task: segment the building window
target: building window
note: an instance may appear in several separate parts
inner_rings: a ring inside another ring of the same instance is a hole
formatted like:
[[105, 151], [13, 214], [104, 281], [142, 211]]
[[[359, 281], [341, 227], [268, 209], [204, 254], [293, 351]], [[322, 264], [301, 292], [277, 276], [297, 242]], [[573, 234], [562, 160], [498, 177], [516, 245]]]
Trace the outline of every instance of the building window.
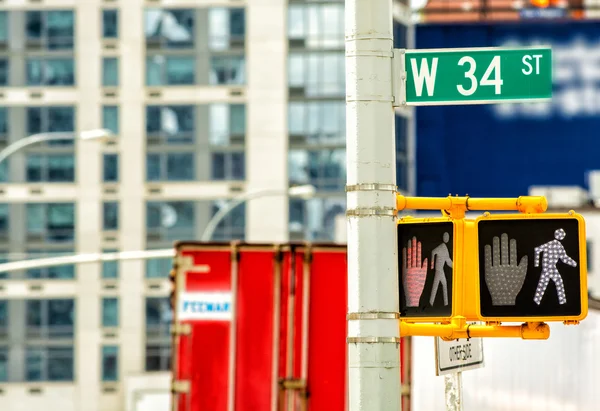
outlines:
[[118, 230], [119, 222], [119, 202], [103, 202], [103, 230]]
[[119, 323], [119, 304], [117, 298], [109, 297], [111, 298], [102, 298], [102, 327], [118, 327]]
[[[48, 106], [46, 107], [28, 107], [26, 112], [27, 116], [27, 132], [29, 135], [49, 132], [75, 132], [75, 109], [71, 106]], [[74, 140], [68, 139], [67, 140], [53, 141], [46, 143], [50, 146], [72, 145]]]
[[8, 17], [8, 12], [6, 11], [0, 11], [0, 44], [4, 43], [5, 45], [8, 41], [9, 36]]
[[4, 300], [0, 300], [0, 340], [5, 339], [8, 335], [9, 324], [8, 305], [8, 301]]
[[[28, 269], [26, 272], [26, 279], [54, 279], [71, 280], [75, 278], [75, 264], [69, 264], [67, 265], [63, 265], [51, 267], [36, 268]], [[38, 249], [27, 249], [27, 255], [32, 259], [36, 259], [54, 257], [73, 255], [74, 251], [73, 249], [57, 251], [53, 250], [52, 251], [48, 250], [46, 251]]]
[[6, 144], [8, 143], [9, 121], [9, 117], [8, 113], [9, 109], [6, 107], [0, 107], [0, 144]]
[[213, 8], [209, 10], [209, 45], [210, 49], [215, 51], [226, 50], [244, 46], [245, 32], [245, 10], [241, 8]]
[[102, 123], [104, 128], [109, 130], [116, 135], [120, 134], [119, 133], [119, 125], [120, 121], [119, 112], [119, 106], [103, 106], [102, 111]]
[[[7, 86], [9, 85], [10, 73], [9, 63], [7, 58], [0, 58], [0, 86]], [[2, 44], [2, 42], [0, 39], [0, 44]]]
[[294, 149], [289, 151], [288, 160], [288, 171], [290, 184], [295, 185], [310, 184], [314, 186], [319, 190], [330, 191], [343, 191], [346, 180], [346, 156], [345, 149], [338, 149], [306, 150]]
[[102, 37], [106, 39], [114, 39], [118, 38], [119, 31], [118, 28], [118, 9], [108, 9], [102, 11]]
[[149, 146], [160, 144], [189, 144], [194, 142], [195, 122], [195, 107], [191, 105], [176, 105], [172, 106], [146, 106], [146, 126], [147, 142]]
[[245, 180], [245, 153], [242, 151], [228, 151], [226, 152], [213, 152], [211, 155], [211, 176], [213, 180]]
[[147, 181], [190, 181], [195, 179], [194, 158], [194, 153], [156, 153], [154, 154], [147, 154], [147, 172], [146, 177]]
[[186, 85], [193, 85], [195, 82], [196, 61], [194, 56], [176, 56], [154, 55], [146, 59], [146, 85], [151, 86]]
[[73, 358], [74, 356], [73, 347], [53, 346], [28, 346], [26, 349], [26, 380], [31, 382], [46, 381], [73, 381], [74, 377], [73, 367], [74, 363]]
[[73, 242], [75, 235], [75, 213], [74, 204], [70, 203], [35, 203], [26, 205], [27, 231], [29, 241], [50, 242]]
[[193, 239], [195, 236], [195, 203], [186, 201], [172, 202], [163, 202], [153, 201], [147, 203], [146, 210], [146, 215], [147, 241], [168, 241], [168, 242], [185, 239]]
[[4, 241], [8, 239], [8, 237], [10, 226], [10, 208], [9, 204], [0, 204], [0, 241]]
[[118, 154], [103, 154], [103, 182], [118, 182], [119, 178], [118, 168]]
[[173, 258], [159, 258], [157, 259], [150, 259], [146, 261], [146, 278], [150, 278], [155, 279], [157, 278], [164, 279], [168, 278], [173, 262]]
[[0, 382], [8, 382], [8, 349], [9, 348], [0, 346]]
[[[119, 276], [119, 261], [102, 261], [102, 279], [117, 279]], [[119, 251], [116, 249], [105, 249], [102, 253], [115, 253]]]
[[119, 347], [117, 346], [112, 345], [108, 346], [102, 346], [102, 381], [107, 382], [118, 381], [118, 361]]
[[290, 42], [290, 46], [297, 46], [308, 49], [344, 49], [344, 4], [336, 4], [326, 3], [324, 4], [290, 4], [288, 8], [288, 37]]
[[107, 87], [115, 87], [119, 85], [119, 62], [118, 58], [112, 57], [106, 57], [102, 59], [102, 86]]
[[345, 93], [345, 66], [344, 62], [345, 56], [343, 52], [315, 52], [311, 53], [301, 52], [290, 52], [288, 59], [288, 83], [289, 87], [300, 91], [305, 97], [342, 97]]
[[304, 200], [296, 198], [290, 198], [289, 207], [289, 224], [290, 238], [296, 240], [321, 241], [335, 241], [335, 217], [340, 214], [344, 215], [346, 211], [346, 204], [345, 197], [331, 197], [329, 198], [315, 198], [308, 200]]
[[32, 154], [27, 156], [26, 171], [26, 176], [27, 182], [74, 182], [75, 178], [75, 159], [73, 154]]
[[[235, 239], [242, 240], [245, 238], [245, 214], [246, 216], [245, 204], [242, 203], [230, 211], [218, 224], [210, 240], [219, 241], [227, 241]], [[215, 201], [212, 205], [212, 216], [214, 216], [219, 210], [227, 205], [227, 201]]]
[[165, 9], [149, 8], [144, 11], [144, 28], [147, 47], [152, 49], [159, 48], [164, 48], [181, 49], [194, 47], [194, 42], [195, 10], [191, 9]]
[[326, 145], [338, 145], [342, 148], [345, 147], [346, 138], [345, 117], [345, 102], [341, 101], [291, 101], [288, 106], [288, 127], [291, 144]]
[[28, 58], [26, 63], [27, 83], [28, 86], [73, 86], [75, 83], [75, 66], [73, 58]]
[[74, 12], [70, 10], [49, 10], [47, 11], [26, 11], [26, 38], [28, 44], [35, 44], [49, 50], [74, 49], [74, 27], [75, 23]]
[[246, 124], [246, 112], [245, 105], [235, 104], [211, 104], [209, 110], [209, 141], [212, 146], [228, 146], [238, 144], [243, 144], [245, 140]]
[[165, 371], [170, 369], [171, 352], [170, 347], [170, 326], [172, 314], [170, 309], [168, 297], [163, 298], [149, 297], [146, 300], [146, 371]]
[[215, 85], [241, 85], [245, 84], [245, 56], [229, 55], [217, 55], [211, 57], [210, 78], [210, 84]]
[[41, 339], [72, 339], [74, 334], [75, 314], [75, 304], [73, 299], [48, 299], [46, 300], [27, 300], [26, 306], [27, 328], [26, 332], [28, 338], [32, 340]]

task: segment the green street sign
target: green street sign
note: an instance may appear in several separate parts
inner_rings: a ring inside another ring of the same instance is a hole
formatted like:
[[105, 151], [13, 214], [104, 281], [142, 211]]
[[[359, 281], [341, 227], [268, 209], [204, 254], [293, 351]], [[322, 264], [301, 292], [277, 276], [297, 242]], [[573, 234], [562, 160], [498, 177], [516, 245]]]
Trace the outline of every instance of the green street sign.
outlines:
[[552, 64], [550, 47], [499, 48], [488, 48], [395, 50], [396, 64], [400, 63], [400, 73], [396, 72], [395, 76], [401, 74], [404, 80], [395, 105], [446, 105], [500, 103], [548, 100], [552, 95]]

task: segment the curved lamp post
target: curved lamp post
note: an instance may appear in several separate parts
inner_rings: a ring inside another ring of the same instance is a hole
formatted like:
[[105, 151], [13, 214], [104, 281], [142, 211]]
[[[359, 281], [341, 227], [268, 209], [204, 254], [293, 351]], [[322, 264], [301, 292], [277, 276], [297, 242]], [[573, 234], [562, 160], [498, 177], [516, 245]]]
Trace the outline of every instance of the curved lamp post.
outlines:
[[111, 131], [107, 129], [93, 129], [80, 132], [81, 133], [71, 132], [53, 132], [34, 134], [16, 141], [0, 151], [0, 163], [1, 163], [12, 154], [28, 146], [42, 142], [64, 140], [81, 140], [85, 141], [96, 140], [101, 140], [115, 137]]
[[201, 237], [201, 241], [210, 241], [215, 230], [218, 225], [226, 216], [230, 212], [236, 207], [241, 204], [252, 199], [263, 197], [287, 195], [294, 197], [298, 197], [306, 199], [313, 197], [316, 191], [315, 187], [311, 185], [302, 185], [298, 186], [293, 186], [286, 190], [265, 190], [245, 193], [233, 199], [229, 202], [214, 215], [207, 225]]

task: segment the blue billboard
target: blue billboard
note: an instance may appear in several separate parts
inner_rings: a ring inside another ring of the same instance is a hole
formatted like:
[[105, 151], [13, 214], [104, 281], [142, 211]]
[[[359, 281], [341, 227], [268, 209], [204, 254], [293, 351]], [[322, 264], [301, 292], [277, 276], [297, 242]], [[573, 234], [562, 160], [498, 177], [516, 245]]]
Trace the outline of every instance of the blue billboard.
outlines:
[[416, 29], [416, 48], [438, 48], [551, 45], [553, 55], [553, 98], [550, 102], [490, 105], [417, 107], [416, 114], [417, 160], [417, 196], [470, 195], [500, 197], [526, 195], [531, 185], [576, 185], [586, 187], [586, 171], [600, 169], [600, 24], [596, 22], [572, 22], [564, 23], [551, 21], [547, 23], [435, 24], [420, 25]]

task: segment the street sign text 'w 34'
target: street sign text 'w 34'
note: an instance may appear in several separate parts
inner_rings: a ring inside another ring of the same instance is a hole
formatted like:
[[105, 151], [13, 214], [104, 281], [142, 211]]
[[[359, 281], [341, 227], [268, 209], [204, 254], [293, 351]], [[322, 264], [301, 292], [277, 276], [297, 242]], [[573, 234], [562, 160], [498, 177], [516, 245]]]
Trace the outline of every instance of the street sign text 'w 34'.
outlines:
[[499, 48], [491, 48], [440, 49], [394, 50], [395, 105], [441, 105], [498, 103], [528, 101], [539, 101], [551, 98], [552, 92], [552, 70], [551, 51], [550, 47]]

